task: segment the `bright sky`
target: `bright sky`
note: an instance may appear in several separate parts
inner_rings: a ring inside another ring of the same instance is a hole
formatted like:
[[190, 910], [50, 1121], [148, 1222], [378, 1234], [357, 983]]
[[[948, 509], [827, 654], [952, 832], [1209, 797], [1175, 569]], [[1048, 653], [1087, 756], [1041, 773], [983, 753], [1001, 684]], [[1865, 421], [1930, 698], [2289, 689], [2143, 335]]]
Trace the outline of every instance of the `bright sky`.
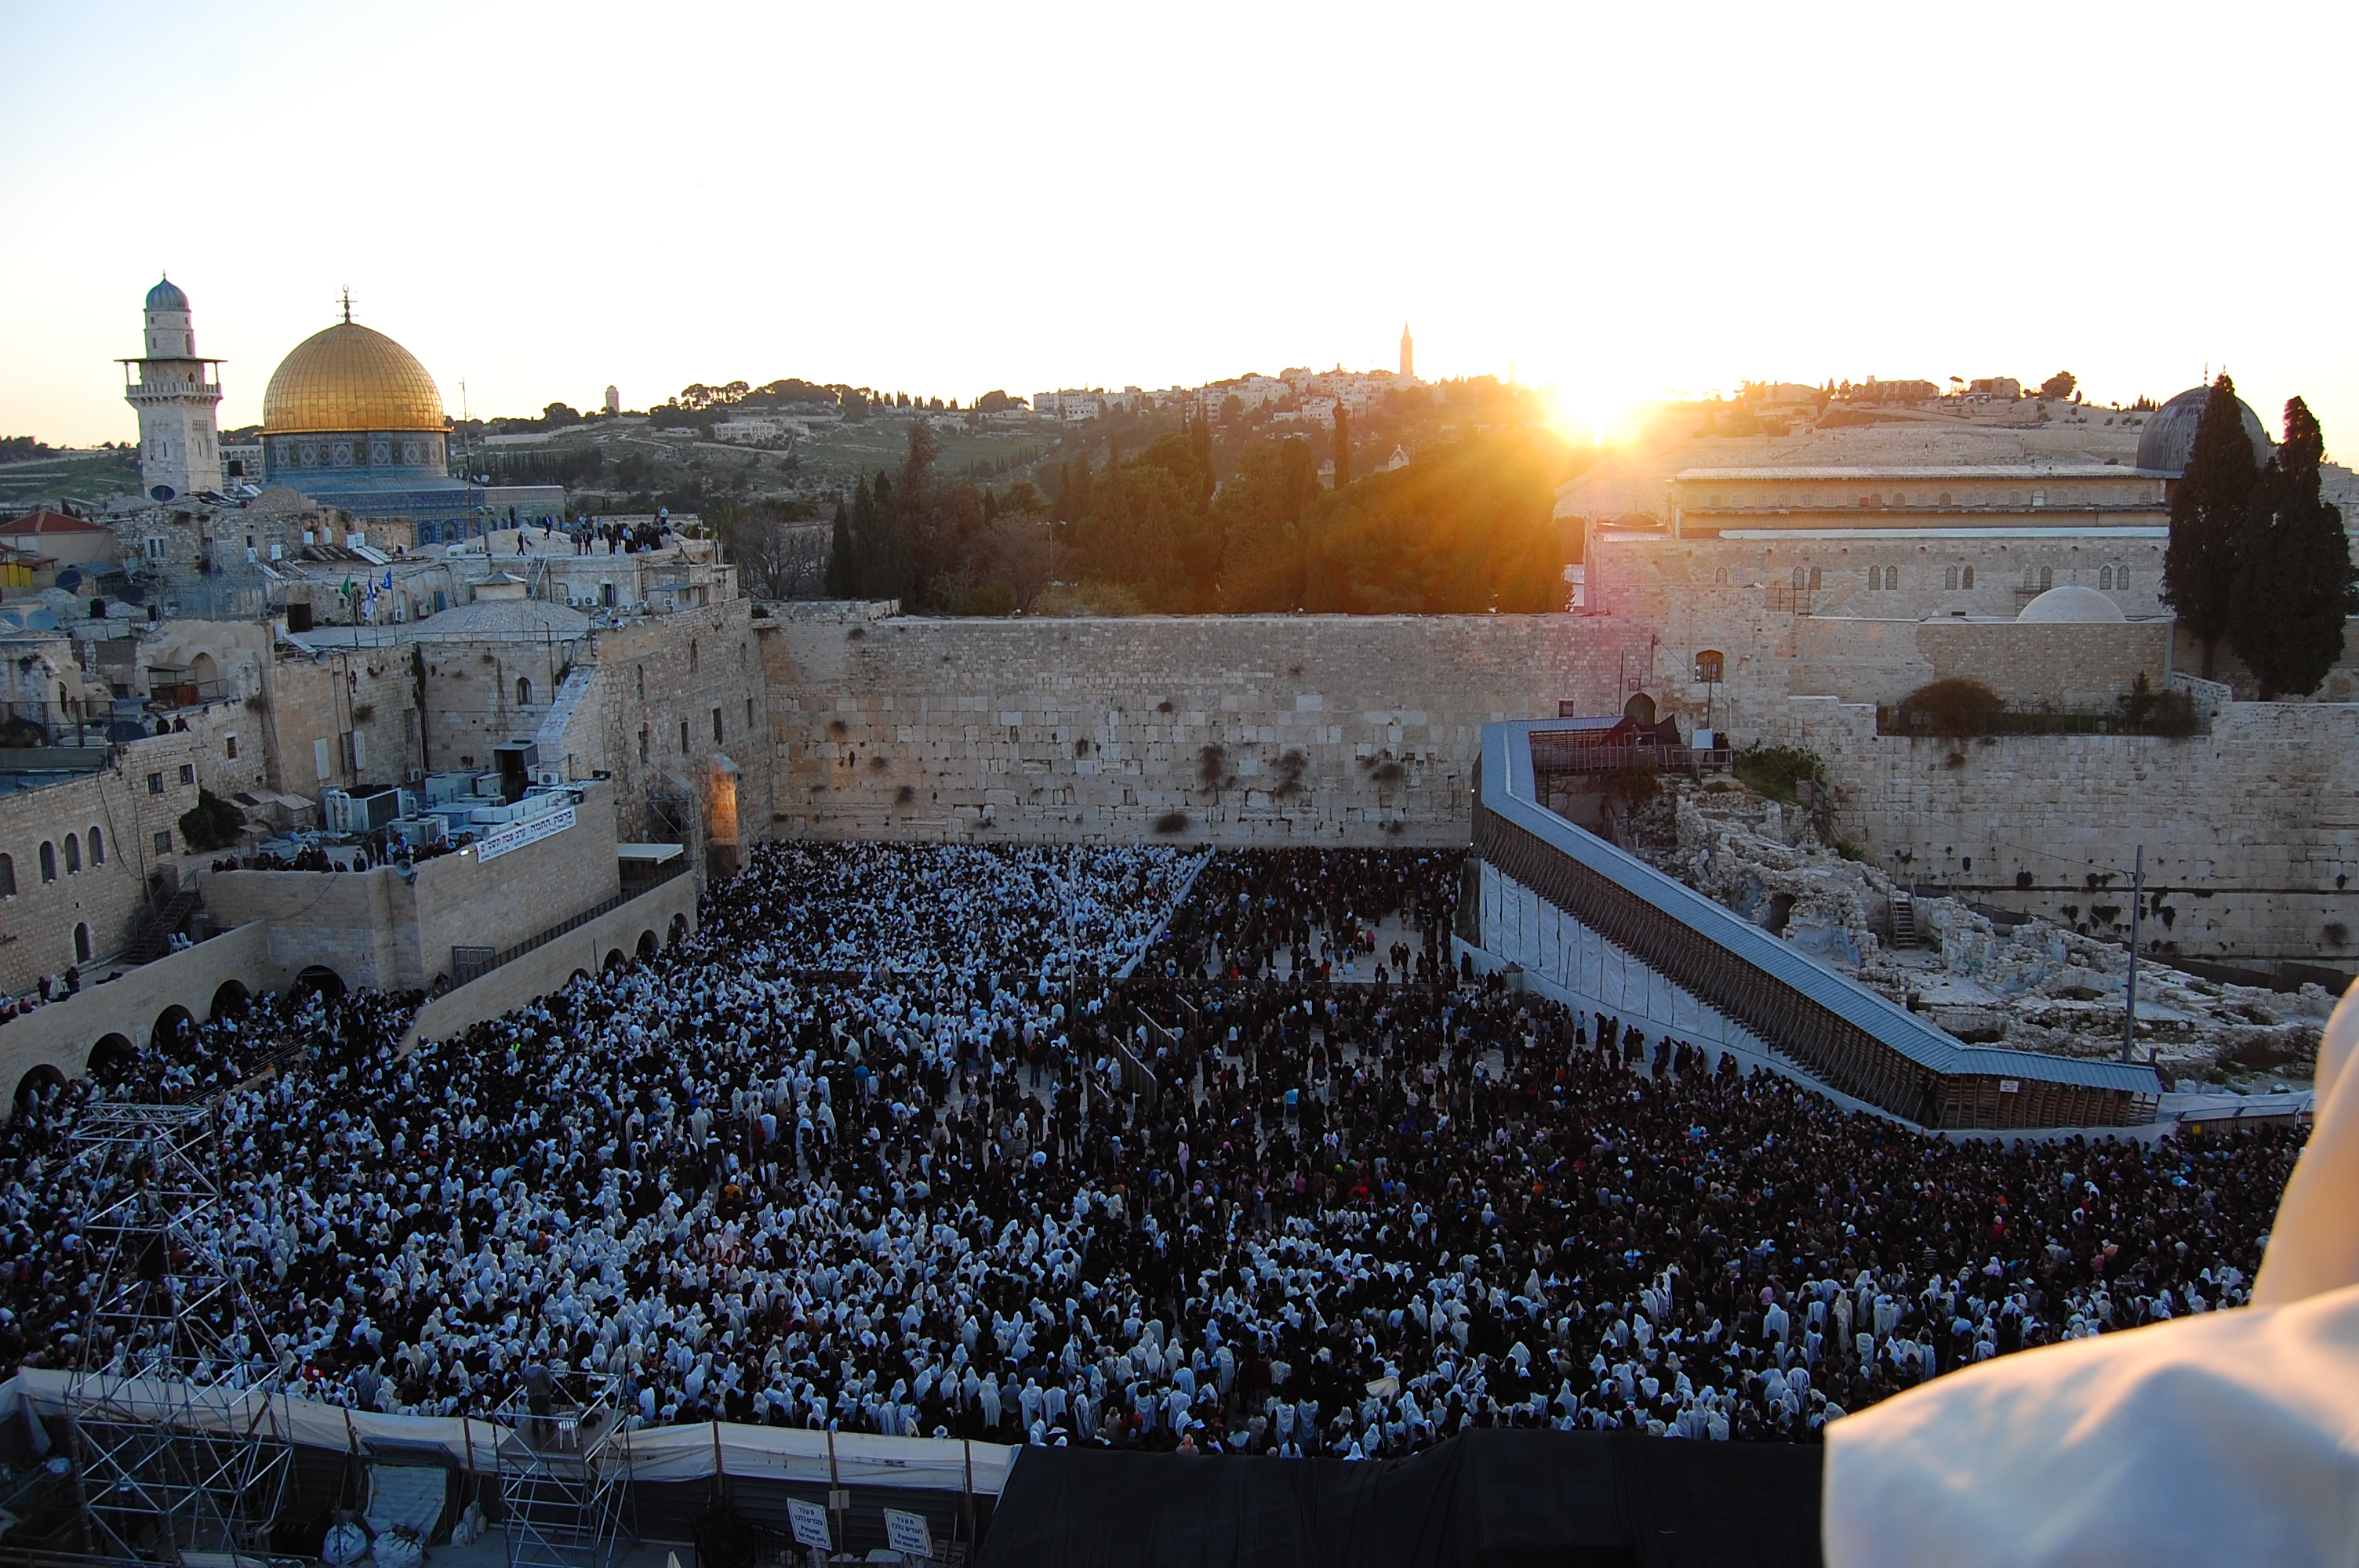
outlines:
[[138, 352], [141, 296], [163, 269], [192, 296], [200, 351], [225, 358], [223, 427], [256, 421], [269, 370], [353, 289], [357, 319], [402, 341], [439, 379], [452, 409], [521, 416], [554, 399], [592, 407], [611, 381], [636, 408], [698, 382], [799, 375], [951, 397], [1075, 384], [1175, 384], [1292, 364], [1389, 366], [1406, 319], [1426, 376], [1509, 371], [1596, 415], [1663, 391], [1733, 390], [1739, 381], [2076, 374], [2098, 400], [2176, 393], [2223, 361], [2272, 427], [2287, 395], [2308, 395], [2340, 450], [2359, 451], [2359, 338], [2342, 283], [2355, 236], [2346, 75], [2359, 9], [2347, 5], [625, 5], [0, 3], [10, 110], [0, 130], [0, 432], [84, 444], [136, 435], [114, 358]]

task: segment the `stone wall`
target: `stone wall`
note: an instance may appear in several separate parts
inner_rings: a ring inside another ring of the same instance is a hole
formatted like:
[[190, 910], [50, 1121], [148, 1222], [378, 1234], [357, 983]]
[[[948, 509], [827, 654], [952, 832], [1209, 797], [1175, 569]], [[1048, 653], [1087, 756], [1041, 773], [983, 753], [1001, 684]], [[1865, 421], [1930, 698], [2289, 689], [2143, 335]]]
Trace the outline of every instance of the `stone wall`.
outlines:
[[417, 1016], [405, 1040], [449, 1039], [481, 1022], [502, 1015], [568, 983], [577, 974], [595, 974], [617, 956], [626, 960], [666, 946], [697, 928], [700, 878], [690, 874], [678, 876], [611, 912], [428, 1003]]
[[795, 617], [766, 633], [776, 751], [774, 833], [787, 837], [1124, 841], [1171, 838], [1238, 844], [1464, 843], [1469, 830], [1468, 782], [1485, 721], [1556, 716], [1560, 699], [1585, 712], [1619, 711], [1619, 682], [1647, 657], [1647, 633], [1581, 616], [1379, 617], [1283, 616], [1043, 620], [875, 620], [849, 610], [841, 618]]
[[1919, 621], [1810, 616], [1794, 622], [1795, 659], [1788, 676], [1792, 694], [1836, 696], [1847, 701], [1892, 704], [1935, 679], [1967, 679], [1985, 685], [2016, 708], [2109, 712], [2143, 673], [2153, 690], [2163, 690], [2169, 674], [2174, 623], [2168, 619], [2092, 624], [1940, 619]]
[[2144, 845], [2147, 895], [2142, 936], [2158, 954], [2350, 965], [2359, 960], [2359, 708], [2340, 705], [2232, 703], [2220, 711], [2209, 734], [2181, 739], [2109, 736], [1996, 737], [1967, 741], [1877, 736], [1873, 707], [1822, 697], [1794, 698], [1778, 738], [1817, 752], [1836, 787], [1832, 828], [1896, 879], [2006, 909], [2028, 912], [2101, 935], [2127, 935], [2133, 856]]
[[591, 785], [573, 827], [484, 864], [468, 849], [420, 862], [408, 878], [391, 867], [351, 873], [241, 871], [207, 873], [203, 881], [208, 910], [223, 925], [260, 924], [268, 930], [271, 961], [278, 972], [292, 975], [316, 964], [332, 969], [349, 987], [397, 990], [424, 989], [450, 972], [453, 946], [510, 948], [615, 895], [621, 890], [611, 805], [603, 786]]

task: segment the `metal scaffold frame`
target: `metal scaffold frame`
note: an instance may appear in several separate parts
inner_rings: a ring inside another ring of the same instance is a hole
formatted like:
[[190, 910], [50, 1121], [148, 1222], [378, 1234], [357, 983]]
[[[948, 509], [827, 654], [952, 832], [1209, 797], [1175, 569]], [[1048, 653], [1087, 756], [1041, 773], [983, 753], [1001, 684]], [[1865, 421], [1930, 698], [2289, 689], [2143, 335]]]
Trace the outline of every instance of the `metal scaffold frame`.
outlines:
[[532, 1368], [527, 1372], [525, 1393], [497, 1415], [504, 1427], [495, 1451], [509, 1568], [611, 1568], [617, 1541], [630, 1531], [626, 1519], [633, 1475], [627, 1427], [607, 1379], [596, 1379], [579, 1401], [565, 1397], [544, 1369]]
[[247, 1362], [267, 1341], [245, 1305], [235, 1259], [222, 1249], [225, 1208], [217, 1174], [215, 1105], [97, 1104], [83, 1110], [70, 1131], [70, 1153], [88, 1194], [78, 1228], [89, 1253], [90, 1305], [67, 1404], [75, 1474], [91, 1552], [176, 1563], [187, 1552], [260, 1556], [290, 1473], [291, 1447], [262, 1431], [275, 1374], [250, 1380]]

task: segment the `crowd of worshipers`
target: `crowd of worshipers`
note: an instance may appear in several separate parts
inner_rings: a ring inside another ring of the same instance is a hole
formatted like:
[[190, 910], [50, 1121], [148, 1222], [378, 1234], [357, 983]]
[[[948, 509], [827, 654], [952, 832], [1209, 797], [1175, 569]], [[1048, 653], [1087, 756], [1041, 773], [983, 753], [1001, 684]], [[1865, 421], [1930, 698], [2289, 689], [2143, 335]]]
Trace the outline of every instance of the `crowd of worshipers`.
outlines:
[[[1810, 1439], [1827, 1420], [1973, 1359], [2240, 1302], [2299, 1137], [2281, 1129], [2183, 1141], [1950, 1141], [1836, 1108], [1799, 1086], [1606, 1018], [1454, 975], [1448, 945], [1462, 866], [1456, 855], [791, 845], [757, 848], [743, 875], [707, 892], [702, 930], [651, 960], [585, 980], [448, 1043], [396, 1049], [415, 999], [268, 1000], [27, 1107], [0, 1141], [0, 1359], [71, 1365], [86, 1283], [64, 1128], [89, 1096], [188, 1098], [220, 1091], [233, 1248], [278, 1371], [310, 1398], [438, 1415], [500, 1411], [544, 1370], [576, 1390], [602, 1385], [641, 1423], [728, 1420], [900, 1434], [1292, 1454], [1400, 1455], [1472, 1425], [1635, 1428], [1701, 1438]], [[309, 1061], [262, 1081], [251, 1075], [305, 1041]]]

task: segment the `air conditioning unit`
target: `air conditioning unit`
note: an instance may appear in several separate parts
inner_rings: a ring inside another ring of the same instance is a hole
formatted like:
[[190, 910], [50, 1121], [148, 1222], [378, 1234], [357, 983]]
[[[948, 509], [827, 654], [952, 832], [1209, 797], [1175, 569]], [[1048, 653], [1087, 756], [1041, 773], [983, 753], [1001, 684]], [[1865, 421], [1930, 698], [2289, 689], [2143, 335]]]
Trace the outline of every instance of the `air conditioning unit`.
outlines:
[[532, 769], [532, 782], [535, 786], [545, 789], [560, 788], [570, 782], [564, 767], [543, 765]]

